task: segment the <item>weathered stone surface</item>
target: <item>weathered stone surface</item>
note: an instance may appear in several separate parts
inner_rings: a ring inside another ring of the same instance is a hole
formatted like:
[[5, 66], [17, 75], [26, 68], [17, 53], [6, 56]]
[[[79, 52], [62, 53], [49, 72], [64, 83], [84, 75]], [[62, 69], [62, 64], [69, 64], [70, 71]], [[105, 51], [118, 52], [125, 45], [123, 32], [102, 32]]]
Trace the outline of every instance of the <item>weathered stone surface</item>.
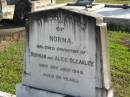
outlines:
[[[106, 18], [110, 18], [121, 19], [129, 19], [130, 21], [130, 16], [129, 18], [130, 14], [130, 8], [126, 9], [120, 8], [116, 7], [118, 8], [114, 7], [105, 7], [101, 8], [97, 10], [93, 11], [101, 15]], [[121, 7], [121, 6], [120, 5], [120, 7]]]
[[25, 66], [23, 78], [23, 84], [33, 87], [50, 91], [65, 94], [74, 96], [89, 97], [107, 97], [109, 92], [111, 89], [111, 83], [108, 64], [109, 65], [107, 53], [107, 40], [106, 42], [107, 33], [106, 24], [102, 22], [102, 18], [95, 14], [88, 13], [84, 10], [80, 10], [71, 8], [67, 7], [58, 8], [54, 9], [54, 8], [50, 9], [39, 12], [31, 13], [29, 23], [27, 27], [26, 40]]
[[[23, 84], [18, 84], [16, 87], [16, 96], [14, 95], [3, 92], [0, 92], [0, 97], [73, 97], [71, 96], [60, 94], [55, 93], [43, 90], [38, 90], [40, 89], [32, 88], [27, 86], [21, 85]], [[113, 90], [112, 88], [109, 92], [107, 97], [113, 97]]]
[[[53, 93], [47, 91], [35, 89], [27, 86], [21, 85], [23, 84], [18, 84], [16, 88], [17, 91], [16, 94], [17, 97], [65, 97], [65, 95]], [[2, 97], [3, 97], [3, 96], [2, 95]], [[6, 96], [5, 95], [5, 97], [6, 97]], [[8, 96], [7, 95], [7, 97], [8, 97]], [[10, 96], [9, 95], [9, 97], [10, 97]]]
[[[40, 24], [39, 25], [37, 21], [36, 22], [32, 22], [32, 26], [30, 30], [29, 46], [30, 52], [29, 52], [31, 74], [30, 82], [28, 83], [24, 82], [25, 84], [33, 86], [39, 88], [61, 93], [68, 94], [76, 96], [84, 96], [88, 95], [91, 96], [95, 96], [95, 70], [96, 58], [95, 53], [96, 55], [95, 32], [95, 22], [93, 18], [86, 17], [76, 14], [68, 15], [70, 14], [61, 10], [60, 10], [58, 11], [51, 12], [47, 12], [45, 17], [39, 17], [40, 19], [38, 20]], [[33, 21], [35, 21], [35, 18], [33, 18]], [[86, 88], [88, 89], [86, 93]], [[45, 15], [41, 15], [39, 16], [43, 16]], [[28, 65], [30, 64], [25, 63]]]

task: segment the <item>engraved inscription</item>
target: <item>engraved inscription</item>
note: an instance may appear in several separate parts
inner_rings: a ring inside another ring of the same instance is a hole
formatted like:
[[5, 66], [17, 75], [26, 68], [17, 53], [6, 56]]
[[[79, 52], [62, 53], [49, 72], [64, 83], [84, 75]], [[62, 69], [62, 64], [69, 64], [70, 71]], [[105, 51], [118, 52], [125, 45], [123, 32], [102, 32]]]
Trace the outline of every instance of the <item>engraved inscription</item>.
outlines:
[[71, 44], [72, 42], [70, 38], [61, 37], [55, 36], [49, 36], [50, 41], [53, 42], [68, 43]]
[[[37, 28], [37, 30], [32, 30], [30, 38], [29, 44], [31, 47], [29, 49], [29, 59], [31, 67], [31, 73], [33, 77], [30, 78], [35, 80], [32, 84], [40, 80], [40, 83], [37, 83], [39, 87], [38, 88], [44, 89], [45, 86], [50, 91], [56, 90], [54, 91], [60, 93], [59, 90], [63, 91], [63, 93], [68, 94], [68, 90], [70, 91], [72, 87], [73, 89], [73, 94], [78, 93], [73, 96], [79, 96], [80, 91], [76, 88], [81, 88], [81, 95], [82, 97], [87, 97], [86, 94], [86, 88], [89, 88], [90, 92], [94, 93], [95, 89], [95, 79], [94, 81], [95, 76], [96, 52], [96, 48], [95, 41], [96, 43], [95, 37], [94, 30], [87, 29], [88, 25], [92, 27], [94, 26], [89, 25], [89, 21], [84, 21], [84, 17], [80, 16], [76, 18], [70, 14], [68, 15], [62, 15], [61, 13], [56, 15], [51, 15], [42, 19], [41, 26], [36, 25], [38, 24], [31, 25], [35, 27], [30, 27], [33, 29]], [[37, 72], [37, 77], [36, 75]], [[94, 97], [96, 96], [91, 96]]]

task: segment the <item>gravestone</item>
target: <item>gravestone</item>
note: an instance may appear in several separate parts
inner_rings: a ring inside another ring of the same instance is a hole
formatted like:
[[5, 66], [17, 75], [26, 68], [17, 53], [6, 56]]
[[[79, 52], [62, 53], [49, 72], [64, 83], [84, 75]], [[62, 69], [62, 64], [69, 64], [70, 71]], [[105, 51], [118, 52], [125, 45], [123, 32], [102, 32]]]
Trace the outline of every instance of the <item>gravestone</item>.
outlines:
[[106, 24], [102, 22], [102, 17], [96, 14], [87, 12], [86, 10], [78, 7], [62, 6], [63, 7], [50, 8], [37, 12], [30, 13], [30, 17], [26, 27], [27, 32], [26, 35], [26, 41], [25, 60], [25, 64], [23, 76], [23, 80], [22, 84], [17, 86], [17, 97], [32, 97], [63, 97], [66, 95], [84, 97], [113, 97], [113, 94], [111, 82], [109, 70], [108, 54], [107, 49], [107, 31]]

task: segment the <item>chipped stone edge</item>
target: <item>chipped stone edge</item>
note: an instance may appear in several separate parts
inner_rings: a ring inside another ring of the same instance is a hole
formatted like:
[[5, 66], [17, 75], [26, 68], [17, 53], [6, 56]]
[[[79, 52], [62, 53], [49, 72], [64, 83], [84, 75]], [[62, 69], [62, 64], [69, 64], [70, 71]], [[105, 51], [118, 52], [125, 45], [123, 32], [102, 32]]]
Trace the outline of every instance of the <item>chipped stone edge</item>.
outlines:
[[16, 97], [16, 95], [11, 94], [4, 92], [0, 91], [0, 97]]
[[20, 83], [18, 84], [17, 84], [16, 88], [17, 92], [16, 90], [16, 96], [19, 97], [66, 97], [66, 95], [56, 93], [43, 90], [37, 89], [27, 86], [26, 86], [21, 83]]

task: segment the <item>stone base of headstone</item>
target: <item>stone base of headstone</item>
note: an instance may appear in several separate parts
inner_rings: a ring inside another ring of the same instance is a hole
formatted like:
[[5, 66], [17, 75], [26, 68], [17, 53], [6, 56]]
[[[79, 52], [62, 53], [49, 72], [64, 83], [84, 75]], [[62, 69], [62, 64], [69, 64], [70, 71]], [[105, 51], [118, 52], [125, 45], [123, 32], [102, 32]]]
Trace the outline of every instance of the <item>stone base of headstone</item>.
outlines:
[[[71, 97], [73, 96], [61, 95], [63, 94], [54, 93], [42, 90], [37, 89], [27, 86], [20, 84], [19, 83], [16, 87], [16, 97]], [[110, 90], [107, 97], [114, 97], [113, 93], [113, 89], [111, 90]]]
[[66, 95], [59, 94], [46, 91], [33, 88], [27, 86], [21, 85], [23, 84], [18, 84], [16, 87], [16, 97], [65, 97]]

